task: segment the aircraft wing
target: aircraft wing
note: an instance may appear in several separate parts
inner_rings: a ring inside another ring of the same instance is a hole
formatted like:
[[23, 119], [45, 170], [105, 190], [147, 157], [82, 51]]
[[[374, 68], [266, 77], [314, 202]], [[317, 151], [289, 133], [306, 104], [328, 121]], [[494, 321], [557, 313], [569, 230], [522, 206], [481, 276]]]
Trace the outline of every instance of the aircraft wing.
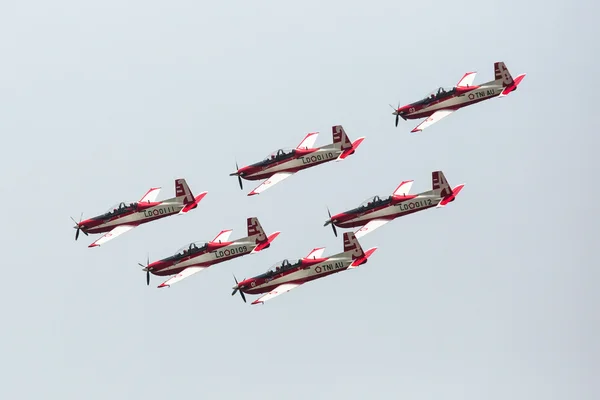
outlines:
[[219, 233], [212, 241], [213, 243], [222, 242], [227, 242], [232, 232], [232, 230], [230, 229], [228, 230], [224, 230]]
[[399, 186], [394, 190], [393, 195], [396, 196], [405, 195], [409, 194], [410, 191], [414, 180], [408, 180], [410, 181], [405, 181], [401, 182]]
[[248, 196], [256, 195], [262, 192], [280, 182], [294, 174], [293, 172], [277, 172], [252, 191], [252, 192], [248, 193]]
[[316, 248], [314, 249], [305, 257], [306, 259], [313, 258], [317, 259], [322, 257], [322, 255], [325, 249], [325, 247], [320, 247], [322, 248]]
[[456, 86], [459, 87], [466, 87], [473, 86], [473, 83], [477, 72], [468, 72], [464, 74], [464, 75], [459, 81]]
[[302, 285], [299, 283], [285, 283], [278, 286], [274, 289], [251, 303], [256, 304], [263, 303], [281, 294], [286, 293], [291, 290]]
[[308, 133], [307, 135], [297, 147], [297, 149], [305, 148], [307, 149], [312, 148], [318, 136], [319, 132]]
[[380, 227], [390, 222], [390, 220], [384, 219], [375, 219], [370, 221], [358, 230], [355, 233], [355, 237], [358, 238], [362, 237]]
[[166, 287], [170, 287], [171, 285], [180, 281], [199, 272], [208, 268], [209, 267], [200, 267], [196, 266], [194, 267], [189, 267], [183, 270], [183, 271], [164, 282], [159, 285], [158, 288]]
[[426, 128], [437, 122], [447, 116], [453, 113], [455, 110], [446, 109], [442, 109], [435, 112], [416, 127], [410, 132], [416, 132], [421, 131]]
[[87, 247], [94, 247], [99, 246], [107, 242], [128, 231], [136, 227], [136, 225], [120, 225], [108, 232]]
[[149, 189], [147, 193], [139, 200], [140, 203], [145, 202], [155, 202], [161, 189], [160, 187], [156, 187], [158, 188], [153, 188]]

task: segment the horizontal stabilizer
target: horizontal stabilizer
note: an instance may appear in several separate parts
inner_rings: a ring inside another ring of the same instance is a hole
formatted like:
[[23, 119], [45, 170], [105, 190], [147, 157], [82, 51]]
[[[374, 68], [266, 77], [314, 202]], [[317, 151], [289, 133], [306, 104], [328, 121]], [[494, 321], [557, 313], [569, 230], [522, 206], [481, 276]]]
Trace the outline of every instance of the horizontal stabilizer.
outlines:
[[280, 233], [281, 232], [277, 231], [268, 236], [268, 237], [266, 241], [258, 245], [252, 250], [251, 254], [254, 254], [269, 247], [272, 242]]

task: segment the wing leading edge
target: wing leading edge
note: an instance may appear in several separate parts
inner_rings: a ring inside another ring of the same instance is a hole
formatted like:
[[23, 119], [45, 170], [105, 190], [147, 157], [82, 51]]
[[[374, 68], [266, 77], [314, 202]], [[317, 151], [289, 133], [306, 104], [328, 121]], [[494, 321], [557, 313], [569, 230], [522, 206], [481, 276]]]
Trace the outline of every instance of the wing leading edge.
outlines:
[[455, 110], [446, 109], [442, 109], [435, 112], [416, 127], [410, 132], [417, 132], [421, 131], [439, 121], [449, 115], [453, 113]]
[[285, 283], [278, 286], [274, 289], [268, 293], [257, 299], [250, 304], [256, 304], [263, 303], [282, 294], [286, 293], [291, 290], [300, 286], [301, 286], [301, 283]]
[[293, 172], [277, 172], [248, 194], [248, 196], [256, 195], [264, 191], [278, 183], [293, 175]]
[[108, 232], [87, 247], [95, 247], [99, 246], [136, 227], [135, 225], [121, 225], [116, 227], [109, 232]]

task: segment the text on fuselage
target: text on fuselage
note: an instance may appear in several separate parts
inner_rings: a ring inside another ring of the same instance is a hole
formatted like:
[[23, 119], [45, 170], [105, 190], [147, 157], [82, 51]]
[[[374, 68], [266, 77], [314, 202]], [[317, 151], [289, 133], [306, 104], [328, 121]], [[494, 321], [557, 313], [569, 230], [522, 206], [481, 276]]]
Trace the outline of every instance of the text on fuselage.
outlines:
[[333, 152], [329, 152], [325, 153], [313, 155], [310, 155], [304, 156], [299, 159], [301, 159], [303, 164], [307, 164], [322, 161], [331, 159], [335, 158], [335, 156]]
[[488, 90], [483, 90], [471, 93], [468, 96], [470, 100], [482, 98], [489, 96], [491, 96], [495, 94], [495, 90], [493, 89], [486, 89]]
[[223, 250], [219, 250], [215, 251], [215, 256], [218, 260], [220, 258], [229, 257], [235, 255], [240, 255], [238, 254], [246, 253], [248, 250], [247, 246], [239, 246], [237, 247], [230, 248]]
[[431, 206], [433, 204], [431, 199], [422, 199], [424, 200], [420, 200], [411, 202], [407, 202], [401, 203], [397, 205], [400, 209], [401, 211], [405, 211], [418, 209]]
[[315, 272], [318, 273], [331, 271], [340, 269], [344, 268], [344, 263], [342, 262], [333, 262], [335, 263], [330, 263], [322, 265], [316, 266], [315, 268]]
[[145, 210], [143, 211], [144, 215], [144, 217], [153, 217], [161, 215], [163, 215], [176, 212], [176, 210], [174, 206], [168, 206], [166, 207], [157, 208], [150, 210]]

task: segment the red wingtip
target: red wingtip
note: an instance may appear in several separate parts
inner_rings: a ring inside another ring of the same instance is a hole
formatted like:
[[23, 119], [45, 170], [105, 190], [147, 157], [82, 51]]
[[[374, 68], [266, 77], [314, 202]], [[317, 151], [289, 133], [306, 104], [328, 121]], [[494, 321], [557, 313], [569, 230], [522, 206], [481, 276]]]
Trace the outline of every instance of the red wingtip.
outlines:
[[93, 243], [89, 245], [88, 248], [97, 247], [98, 247], [100, 246], [94, 243]]
[[159, 288], [168, 287], [170, 286], [164, 283], [162, 283], [158, 286], [156, 287]]
[[248, 193], [247, 197], [248, 196], [258, 195], [260, 193], [257, 193], [253, 191], [253, 192]]

